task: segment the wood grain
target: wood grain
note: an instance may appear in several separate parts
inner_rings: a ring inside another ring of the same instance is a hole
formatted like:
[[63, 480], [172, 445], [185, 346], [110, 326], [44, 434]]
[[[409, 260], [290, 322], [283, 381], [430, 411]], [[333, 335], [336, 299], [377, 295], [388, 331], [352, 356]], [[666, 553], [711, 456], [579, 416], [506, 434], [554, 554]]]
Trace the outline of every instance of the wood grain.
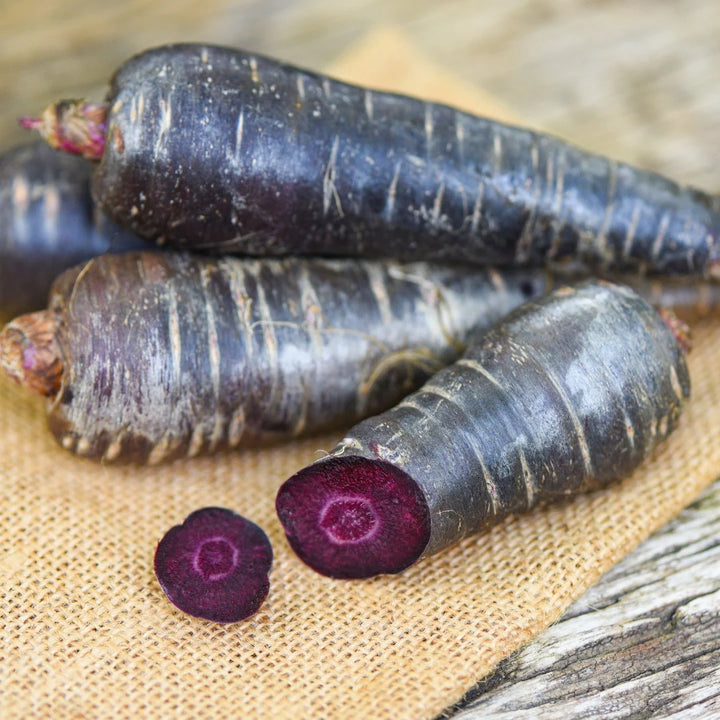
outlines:
[[541, 717], [545, 720], [628, 720], [641, 717], [656, 720], [708, 718], [720, 716], [720, 509], [720, 482], [716, 482], [705, 495], [674, 521], [639, 546], [569, 608], [561, 620], [504, 661], [460, 702], [441, 717], [456, 720], [525, 720], [529, 717]]

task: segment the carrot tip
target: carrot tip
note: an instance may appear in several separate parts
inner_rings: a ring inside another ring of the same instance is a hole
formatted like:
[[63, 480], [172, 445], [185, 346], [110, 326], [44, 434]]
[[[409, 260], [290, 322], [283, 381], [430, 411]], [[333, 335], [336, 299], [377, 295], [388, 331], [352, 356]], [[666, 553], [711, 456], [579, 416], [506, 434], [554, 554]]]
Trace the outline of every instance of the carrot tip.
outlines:
[[708, 277], [714, 280], [720, 279], [720, 260], [714, 260], [709, 264], [708, 273]]
[[80, 100], [60, 100], [47, 107], [39, 118], [24, 116], [18, 118], [19, 124], [24, 128], [38, 131], [50, 146], [74, 154], [78, 154], [88, 159], [97, 160], [102, 156], [105, 145], [107, 110], [107, 104], [93, 104]]

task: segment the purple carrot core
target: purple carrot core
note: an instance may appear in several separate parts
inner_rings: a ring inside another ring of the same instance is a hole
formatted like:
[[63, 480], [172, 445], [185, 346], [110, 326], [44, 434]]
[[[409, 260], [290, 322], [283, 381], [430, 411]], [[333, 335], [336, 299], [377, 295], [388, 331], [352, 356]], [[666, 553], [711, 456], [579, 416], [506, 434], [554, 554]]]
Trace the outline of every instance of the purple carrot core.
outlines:
[[430, 537], [430, 514], [424, 495], [415, 481], [405, 472], [384, 461], [353, 456], [328, 458], [308, 466], [286, 481], [277, 494], [276, 509], [291, 547], [304, 562], [320, 573], [335, 578], [365, 578], [385, 573], [397, 573], [411, 565], [420, 557]]
[[223, 538], [215, 538], [202, 542], [193, 561], [193, 568], [202, 575], [206, 582], [219, 580], [229, 575], [237, 565], [239, 552], [237, 548]]
[[108, 107], [104, 104], [93, 104], [80, 100], [61, 100], [53, 103], [45, 109], [39, 118], [20, 117], [17, 122], [24, 128], [38, 131], [51, 147], [74, 154], [78, 154], [88, 159], [97, 160], [103, 155], [106, 139], [106, 126]]
[[264, 531], [258, 526], [230, 510], [211, 507], [196, 511], [187, 517], [184, 523], [170, 529], [158, 544], [154, 561], [155, 573], [162, 588], [169, 600], [182, 611], [192, 616], [222, 623], [237, 622], [250, 616], [258, 610], [267, 595], [269, 588], [268, 574], [272, 563], [272, 549]]
[[379, 520], [370, 502], [366, 499], [362, 498], [339, 498], [331, 501], [321, 512], [319, 520], [320, 526], [331, 540], [338, 543], [353, 543], [369, 537], [379, 524]]

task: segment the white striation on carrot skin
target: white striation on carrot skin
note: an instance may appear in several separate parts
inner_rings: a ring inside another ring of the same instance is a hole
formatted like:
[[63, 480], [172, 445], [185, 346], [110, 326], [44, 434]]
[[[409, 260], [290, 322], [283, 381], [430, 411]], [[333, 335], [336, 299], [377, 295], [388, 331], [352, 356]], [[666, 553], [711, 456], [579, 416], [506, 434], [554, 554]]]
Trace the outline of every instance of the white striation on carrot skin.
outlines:
[[0, 367], [17, 383], [37, 394], [50, 397], [55, 396], [60, 389], [63, 371], [62, 355], [56, 339], [57, 317], [46, 310], [20, 316], [4, 327], [0, 335]]
[[51, 147], [80, 155], [91, 160], [98, 160], [103, 155], [106, 139], [106, 122], [108, 110], [108, 104], [94, 104], [72, 99], [56, 101], [47, 107], [39, 118], [23, 116], [18, 121], [24, 128], [38, 131]]

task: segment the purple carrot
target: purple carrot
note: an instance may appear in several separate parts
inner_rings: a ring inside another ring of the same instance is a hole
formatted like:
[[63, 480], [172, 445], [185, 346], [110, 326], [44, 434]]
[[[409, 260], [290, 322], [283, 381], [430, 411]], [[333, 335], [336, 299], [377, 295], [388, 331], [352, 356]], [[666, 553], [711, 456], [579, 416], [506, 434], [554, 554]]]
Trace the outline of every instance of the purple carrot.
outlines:
[[323, 430], [342, 428], [389, 407], [459, 355], [475, 327], [486, 327], [528, 298], [542, 295], [548, 284], [543, 273], [472, 271], [464, 267], [353, 260], [212, 258], [170, 251], [102, 256], [63, 274], [55, 283], [48, 310], [19, 317], [0, 333], [0, 364], [12, 378], [46, 396], [50, 428], [62, 446], [81, 455], [106, 462], [159, 462], [243, 446], [257, 446]]
[[150, 243], [117, 226], [96, 210], [90, 195], [91, 166], [80, 158], [54, 151], [42, 141], [8, 150], [0, 156], [0, 321], [4, 322], [17, 315], [45, 308], [52, 280], [64, 270], [101, 253], [150, 247]]
[[170, 601], [182, 611], [192, 616], [220, 623], [231, 623], [243, 620], [257, 612], [267, 596], [269, 589], [268, 575], [272, 564], [273, 554], [271, 545], [264, 531], [257, 525], [230, 510], [214, 507], [193, 511], [183, 523], [170, 529], [159, 542], [154, 559], [155, 574], [162, 589]]
[[[46, 397], [50, 429], [65, 449], [105, 462], [156, 462], [279, 441], [331, 428], [342, 428], [389, 407], [461, 353], [473, 329], [487, 327], [525, 300], [547, 293], [555, 279], [543, 272], [475, 270], [453, 266], [289, 258], [282, 260], [212, 259], [169, 251], [101, 257], [67, 272], [56, 282], [49, 309], [17, 318], [0, 333], [0, 367], [21, 384]], [[686, 306], [697, 300], [699, 288], [664, 282], [663, 298]], [[701, 292], [702, 309], [712, 309], [714, 285], [709, 293]]]
[[720, 275], [720, 200], [715, 196], [681, 186], [662, 176], [580, 150], [556, 138], [491, 121], [439, 104], [350, 85], [267, 58], [228, 48], [188, 44], [152, 48], [126, 61], [113, 76], [105, 107], [67, 100], [53, 106], [39, 119], [24, 122], [38, 127], [54, 146], [64, 146], [99, 160], [94, 177], [93, 196], [114, 220], [145, 237], [187, 247], [220, 248], [226, 252], [257, 255], [306, 254], [368, 256], [503, 265], [561, 265], [570, 259], [591, 271], [707, 275]]
[[669, 326], [655, 310], [629, 288], [596, 282], [556, 291], [540, 300], [528, 303], [474, 341], [460, 361], [436, 374], [425, 386], [392, 409], [358, 424], [329, 455], [288, 478], [277, 494], [277, 512], [292, 548], [305, 563], [324, 575], [340, 578], [359, 578], [398, 572], [470, 535], [477, 534], [509, 515], [579, 492], [595, 489], [630, 474], [675, 427], [691, 388], [678, 325]]
[[686, 278], [644, 278], [621, 276], [617, 280], [631, 287], [655, 307], [670, 309], [677, 316], [686, 322], [695, 321], [700, 318], [717, 315], [720, 310], [720, 284], [716, 281], [699, 281]]

